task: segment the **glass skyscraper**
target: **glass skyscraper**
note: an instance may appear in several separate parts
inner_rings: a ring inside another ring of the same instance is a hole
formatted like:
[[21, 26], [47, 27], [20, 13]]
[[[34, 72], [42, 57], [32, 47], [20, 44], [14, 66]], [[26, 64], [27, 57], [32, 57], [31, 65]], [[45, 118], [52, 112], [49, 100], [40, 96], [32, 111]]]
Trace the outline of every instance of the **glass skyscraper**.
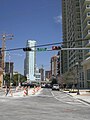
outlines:
[[27, 80], [31, 81], [29, 82], [35, 81], [35, 72], [36, 66], [35, 68], [36, 64], [36, 47], [33, 46], [36, 46], [36, 41], [34, 40], [27, 40], [26, 47], [31, 47], [32, 51], [26, 51], [26, 57], [24, 63], [24, 74], [27, 78]]

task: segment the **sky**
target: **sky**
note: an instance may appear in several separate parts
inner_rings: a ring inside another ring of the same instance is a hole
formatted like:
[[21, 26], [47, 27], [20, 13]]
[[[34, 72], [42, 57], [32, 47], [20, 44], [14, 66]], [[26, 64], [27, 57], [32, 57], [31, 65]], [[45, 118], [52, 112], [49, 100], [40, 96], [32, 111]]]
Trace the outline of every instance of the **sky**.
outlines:
[[[2, 47], [2, 34], [5, 33], [8, 35], [10, 34], [14, 34], [13, 40], [9, 40], [9, 36], [7, 37], [6, 44], [6, 49], [22, 48], [27, 46], [26, 45], [27, 40], [36, 40], [37, 44], [38, 45], [49, 44], [59, 42], [63, 41], [62, 40], [62, 13], [61, 8], [62, 10], [61, 0], [0, 0], [0, 47]], [[14, 62], [14, 71], [17, 71], [22, 74], [24, 73], [24, 63], [25, 53], [23, 50], [19, 50], [17, 51], [10, 51], [6, 53], [5, 61], [9, 61]], [[47, 51], [43, 52], [37, 52], [36, 55], [36, 64], [38, 68], [41, 68], [43, 64], [43, 68], [46, 70], [50, 70], [50, 60], [51, 56], [53, 56], [58, 53], [56, 51], [52, 51], [50, 52]], [[49, 46], [49, 49], [53, 48], [51, 47], [53, 46]]]

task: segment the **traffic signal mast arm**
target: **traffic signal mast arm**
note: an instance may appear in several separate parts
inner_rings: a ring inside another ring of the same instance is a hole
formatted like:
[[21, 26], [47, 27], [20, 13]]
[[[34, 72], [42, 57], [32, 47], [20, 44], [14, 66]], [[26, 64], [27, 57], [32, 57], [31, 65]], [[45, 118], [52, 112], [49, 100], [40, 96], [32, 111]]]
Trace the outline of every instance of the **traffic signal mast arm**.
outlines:
[[[90, 48], [89, 47], [85, 48], [86, 47], [80, 48], [62, 48], [59, 46], [52, 46], [52, 49], [42, 48], [37, 48], [37, 51], [47, 51], [60, 50], [90, 50]], [[23, 48], [23, 51], [34, 51], [29, 47], [25, 47], [27, 48]]]
[[81, 48], [61, 48], [61, 50], [90, 50], [90, 48], [88, 46], [87, 48], [85, 47]]

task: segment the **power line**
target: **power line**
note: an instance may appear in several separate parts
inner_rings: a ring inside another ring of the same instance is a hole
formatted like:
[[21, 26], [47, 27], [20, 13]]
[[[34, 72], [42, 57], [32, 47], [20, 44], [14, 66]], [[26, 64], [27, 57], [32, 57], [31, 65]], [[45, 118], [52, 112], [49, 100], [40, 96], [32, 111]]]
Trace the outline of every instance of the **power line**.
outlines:
[[[55, 45], [62, 44], [62, 45], [66, 43], [72, 43], [73, 42], [86, 41], [90, 39], [79, 39], [75, 41], [70, 41], [62, 42], [50, 43], [38, 45], [30, 47], [31, 48], [33, 48], [36, 47], [34, 48], [47, 46]], [[7, 49], [2, 50], [4, 49], [0, 50], [3, 52], [4, 51], [9, 51], [22, 50], [23, 48], [22, 46], [21, 48], [17, 48]], [[49, 50], [47, 51], [52, 51], [50, 50]]]

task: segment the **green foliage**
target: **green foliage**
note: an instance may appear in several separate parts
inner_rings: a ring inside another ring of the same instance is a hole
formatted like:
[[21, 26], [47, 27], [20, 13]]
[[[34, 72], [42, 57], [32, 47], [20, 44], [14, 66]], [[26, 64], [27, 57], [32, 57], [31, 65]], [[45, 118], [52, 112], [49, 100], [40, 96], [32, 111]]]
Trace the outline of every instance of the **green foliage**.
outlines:
[[6, 74], [4, 77], [5, 83], [10, 85], [10, 83], [13, 83], [13, 85], [17, 86], [19, 82], [25, 82], [27, 80], [25, 76], [22, 75], [17, 73], [18, 74], [13, 75], [10, 79], [10, 74]]
[[5, 76], [4, 74], [4, 78], [6, 85], [10, 85], [10, 74], [6, 74]]
[[13, 83], [15, 86], [18, 85], [18, 74], [15, 74], [13, 77]]
[[20, 77], [20, 82], [25, 82], [27, 79], [27, 77], [22, 75]]
[[59, 83], [58, 82], [57, 78], [52, 76], [50, 80], [51, 81], [51, 85], [55, 84]]
[[76, 79], [77, 79], [76, 72], [77, 71], [74, 70], [66, 72], [63, 76], [63, 78], [66, 84], [67, 83], [75, 83]]

